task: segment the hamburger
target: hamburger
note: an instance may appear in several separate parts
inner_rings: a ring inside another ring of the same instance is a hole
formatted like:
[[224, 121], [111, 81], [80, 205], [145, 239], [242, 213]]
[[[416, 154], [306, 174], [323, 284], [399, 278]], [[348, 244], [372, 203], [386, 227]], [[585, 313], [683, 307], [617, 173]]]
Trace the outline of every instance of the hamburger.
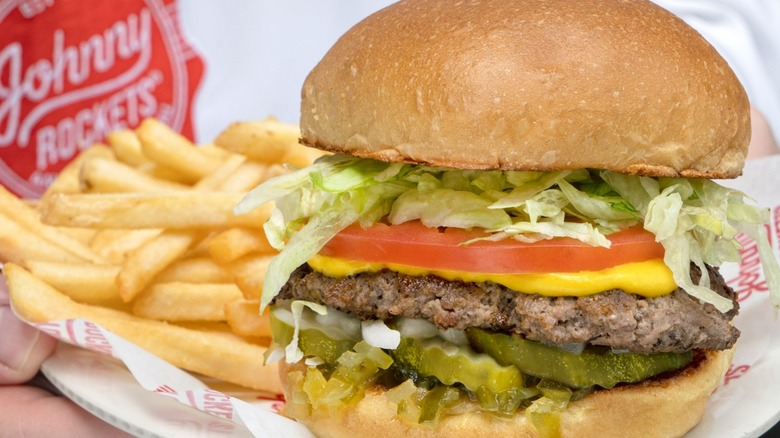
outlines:
[[752, 206], [746, 197], [711, 180], [740, 176], [750, 137], [749, 104], [743, 88], [725, 61], [704, 39], [675, 16], [647, 1], [486, 0], [478, 1], [409, 0], [393, 4], [360, 22], [340, 38], [308, 76], [302, 88], [301, 143], [330, 152], [310, 166], [273, 179], [253, 190], [236, 209], [240, 214], [273, 200], [276, 207], [265, 227], [270, 242], [281, 251], [266, 271], [261, 305], [269, 306], [276, 349], [266, 360], [279, 362], [287, 403], [284, 411], [321, 436], [681, 436], [701, 421], [706, 402], [728, 368], [739, 332], [731, 322], [738, 310], [736, 296], [717, 271], [721, 263], [740, 260], [736, 234], [744, 232], [760, 243], [766, 275], [776, 298], [778, 271], [764, 231], [769, 211]]

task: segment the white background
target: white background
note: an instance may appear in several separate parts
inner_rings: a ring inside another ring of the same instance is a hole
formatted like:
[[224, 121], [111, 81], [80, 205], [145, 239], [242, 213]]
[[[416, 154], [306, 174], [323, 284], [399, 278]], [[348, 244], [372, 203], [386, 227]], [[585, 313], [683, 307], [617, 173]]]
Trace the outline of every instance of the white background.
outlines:
[[297, 123], [299, 115], [300, 90], [306, 76], [338, 38], [357, 22], [393, 1], [389, 0], [330, 0], [322, 1], [288, 0], [282, 1], [244, 0], [211, 1], [203, 0], [180, 0], [180, 19], [186, 37], [206, 61], [206, 72], [196, 99], [195, 123], [197, 141], [212, 140], [221, 130], [235, 120], [254, 120], [273, 115], [286, 122]]

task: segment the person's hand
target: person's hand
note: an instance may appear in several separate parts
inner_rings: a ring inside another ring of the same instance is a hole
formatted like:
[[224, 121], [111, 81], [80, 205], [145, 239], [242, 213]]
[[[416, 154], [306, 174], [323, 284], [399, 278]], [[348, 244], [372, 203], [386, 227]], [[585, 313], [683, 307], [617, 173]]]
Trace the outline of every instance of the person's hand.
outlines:
[[88, 413], [64, 397], [58, 396], [40, 388], [23, 384], [38, 373], [42, 363], [55, 349], [57, 341], [19, 320], [11, 309], [5, 278], [0, 274], [0, 407], [0, 436], [67, 436], [82, 437], [125, 436], [124, 433]]
[[2, 336], [0, 340], [0, 385], [10, 385], [23, 383], [31, 379], [38, 371], [42, 362], [53, 352], [56, 345], [56, 340], [42, 333], [36, 329], [24, 323], [17, 318], [10, 307], [10, 301], [4, 277], [0, 276], [0, 332]]
[[780, 153], [780, 149], [768, 123], [760, 111], [751, 106], [751, 127], [752, 133], [748, 153], [748, 158], [754, 158]]

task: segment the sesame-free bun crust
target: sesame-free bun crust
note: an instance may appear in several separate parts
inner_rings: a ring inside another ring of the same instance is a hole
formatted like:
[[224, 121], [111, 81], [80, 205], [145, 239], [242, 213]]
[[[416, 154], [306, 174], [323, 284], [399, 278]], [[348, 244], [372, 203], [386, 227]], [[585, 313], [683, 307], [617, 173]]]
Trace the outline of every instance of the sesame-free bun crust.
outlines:
[[[621, 386], [608, 390], [597, 391], [580, 400], [571, 403], [561, 417], [562, 437], [631, 438], [680, 437], [700, 422], [704, 413], [707, 399], [720, 383], [731, 362], [733, 350], [717, 352], [707, 352], [705, 360], [667, 378], [658, 378], [639, 384]], [[489, 414], [469, 413], [443, 417], [436, 428], [408, 424], [396, 417], [396, 406], [389, 401], [378, 388], [373, 388], [356, 404], [339, 413], [313, 411], [308, 417], [296, 418], [319, 437], [347, 437], [354, 438], [401, 437], [408, 438], [437, 436], [450, 438], [469, 437], [510, 437], [535, 438], [540, 436], [522, 411], [510, 418], [502, 418]], [[289, 380], [292, 372], [302, 369], [302, 365], [280, 364], [280, 374], [286, 394], [290, 397]]]
[[455, 2], [448, 0], [415, 0], [397, 2], [362, 21], [341, 37], [309, 75], [302, 89], [301, 124], [302, 143], [325, 150], [378, 159], [459, 168], [541, 170], [599, 168], [640, 175], [721, 178], [737, 177], [741, 172], [750, 136], [749, 106], [746, 94], [729, 66], [697, 32], [670, 13], [646, 0], [490, 0]]

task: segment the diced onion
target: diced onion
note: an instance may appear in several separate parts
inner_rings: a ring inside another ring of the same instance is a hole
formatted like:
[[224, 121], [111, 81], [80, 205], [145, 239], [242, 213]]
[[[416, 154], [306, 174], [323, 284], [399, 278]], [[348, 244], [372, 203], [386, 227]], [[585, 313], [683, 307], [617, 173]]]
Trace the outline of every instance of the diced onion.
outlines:
[[456, 345], [463, 346], [468, 344], [468, 340], [465, 331], [461, 330], [453, 329], [448, 329], [442, 331], [439, 333], [440, 337], [449, 342]]
[[440, 332], [434, 324], [424, 319], [404, 318], [399, 318], [396, 325], [397, 325], [398, 329], [404, 338], [422, 339], [426, 339], [438, 336]]
[[378, 348], [389, 349], [396, 349], [400, 343], [401, 335], [399, 331], [391, 329], [381, 320], [362, 321], [362, 331], [363, 339], [370, 345]]

